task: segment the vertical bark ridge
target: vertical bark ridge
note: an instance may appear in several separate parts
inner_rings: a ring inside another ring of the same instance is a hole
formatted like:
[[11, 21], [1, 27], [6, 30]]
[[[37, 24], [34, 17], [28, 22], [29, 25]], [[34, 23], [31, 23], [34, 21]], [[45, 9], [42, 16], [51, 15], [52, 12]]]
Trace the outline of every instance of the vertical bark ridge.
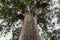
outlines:
[[37, 21], [36, 17], [37, 19], [36, 15], [35, 17], [30, 13], [29, 13], [25, 15], [25, 17], [23, 25], [20, 36], [19, 40], [39, 40], [38, 28], [37, 30], [38, 27], [37, 26]]

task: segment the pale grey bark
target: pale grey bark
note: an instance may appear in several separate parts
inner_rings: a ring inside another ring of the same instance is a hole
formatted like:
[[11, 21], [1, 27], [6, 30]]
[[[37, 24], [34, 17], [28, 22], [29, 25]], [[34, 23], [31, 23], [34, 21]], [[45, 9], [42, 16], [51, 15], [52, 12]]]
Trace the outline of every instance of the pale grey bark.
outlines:
[[23, 25], [19, 39], [20, 40], [39, 40], [39, 36], [37, 24], [37, 17], [32, 15], [30, 12], [26, 14], [25, 17], [23, 24]]

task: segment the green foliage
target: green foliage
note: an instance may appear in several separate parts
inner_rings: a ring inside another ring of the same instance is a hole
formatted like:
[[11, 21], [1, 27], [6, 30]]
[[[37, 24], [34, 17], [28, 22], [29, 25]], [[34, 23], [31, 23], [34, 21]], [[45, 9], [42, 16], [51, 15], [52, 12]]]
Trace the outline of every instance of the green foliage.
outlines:
[[12, 40], [18, 40], [20, 35], [20, 31], [22, 31], [20, 29], [22, 28], [15, 28], [17, 29], [13, 31], [13, 35]]
[[25, 4], [29, 5], [30, 4], [32, 0], [21, 0], [21, 2], [23, 2]]
[[60, 11], [58, 11], [57, 14], [58, 18], [58, 22], [60, 22]]
[[0, 32], [2, 30], [2, 26], [0, 24]]
[[[38, 2], [40, 1], [42, 4], [44, 1], [46, 1], [47, 4], [48, 4], [48, 7], [49, 7], [49, 3], [51, 0], [35, 0], [33, 1], [33, 0], [0, 0], [0, 15], [2, 17], [2, 19], [4, 19], [4, 22], [0, 23], [2, 24], [5, 22], [7, 23], [7, 25], [0, 25], [0, 32], [3, 29], [3, 26], [4, 28], [7, 28], [6, 30], [8, 30], [9, 31], [11, 27], [15, 22], [19, 20], [18, 17], [15, 16], [18, 14], [18, 12], [20, 12], [21, 11], [21, 14], [24, 13], [27, 10], [27, 5], [29, 5], [30, 6], [30, 8], [36, 8], [36, 4], [34, 4], [35, 1]], [[38, 20], [37, 21], [39, 25], [39, 23], [42, 23], [44, 26], [41, 29], [47, 33], [48, 37], [52, 38], [51, 40], [53, 40], [53, 38], [51, 37], [51, 33], [50, 32], [47, 32], [48, 29], [47, 24], [48, 24], [48, 21], [46, 20], [47, 19], [51, 21], [51, 19], [49, 15], [48, 18], [45, 18], [46, 14], [50, 12], [47, 8], [47, 7], [44, 7], [44, 8], [43, 7], [38, 8], [38, 11], [40, 9], [41, 12], [37, 15]], [[16, 28], [16, 30], [13, 29], [14, 31], [13, 31], [13, 37], [12, 37], [12, 40], [18, 40], [19, 33], [21, 29], [20, 28]], [[59, 18], [58, 19], [59, 22], [60, 22], [60, 12], [57, 13], [57, 15]], [[32, 9], [35, 10], [35, 9]], [[7, 27], [8, 27], [8, 28]], [[7, 32], [6, 33], [7, 33]]]

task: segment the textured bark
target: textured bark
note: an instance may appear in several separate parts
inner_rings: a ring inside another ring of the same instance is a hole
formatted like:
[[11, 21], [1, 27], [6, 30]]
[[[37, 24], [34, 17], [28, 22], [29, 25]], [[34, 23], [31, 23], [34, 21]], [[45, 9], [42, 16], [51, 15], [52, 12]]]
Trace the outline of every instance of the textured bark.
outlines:
[[23, 25], [20, 35], [19, 40], [39, 40], [38, 28], [37, 30], [38, 26], [37, 28], [37, 17], [32, 15], [33, 14], [29, 12], [29, 13], [26, 14], [25, 17], [23, 24]]

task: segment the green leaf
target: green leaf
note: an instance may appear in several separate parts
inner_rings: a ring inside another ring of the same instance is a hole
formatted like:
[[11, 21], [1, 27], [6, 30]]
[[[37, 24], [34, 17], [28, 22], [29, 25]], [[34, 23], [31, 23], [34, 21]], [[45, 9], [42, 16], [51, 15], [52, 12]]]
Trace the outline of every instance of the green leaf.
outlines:
[[0, 24], [0, 32], [2, 30], [2, 26]]
[[21, 0], [21, 2], [23, 2], [25, 4], [30, 4], [32, 0]]
[[57, 12], [58, 22], [60, 22], [60, 11]]

